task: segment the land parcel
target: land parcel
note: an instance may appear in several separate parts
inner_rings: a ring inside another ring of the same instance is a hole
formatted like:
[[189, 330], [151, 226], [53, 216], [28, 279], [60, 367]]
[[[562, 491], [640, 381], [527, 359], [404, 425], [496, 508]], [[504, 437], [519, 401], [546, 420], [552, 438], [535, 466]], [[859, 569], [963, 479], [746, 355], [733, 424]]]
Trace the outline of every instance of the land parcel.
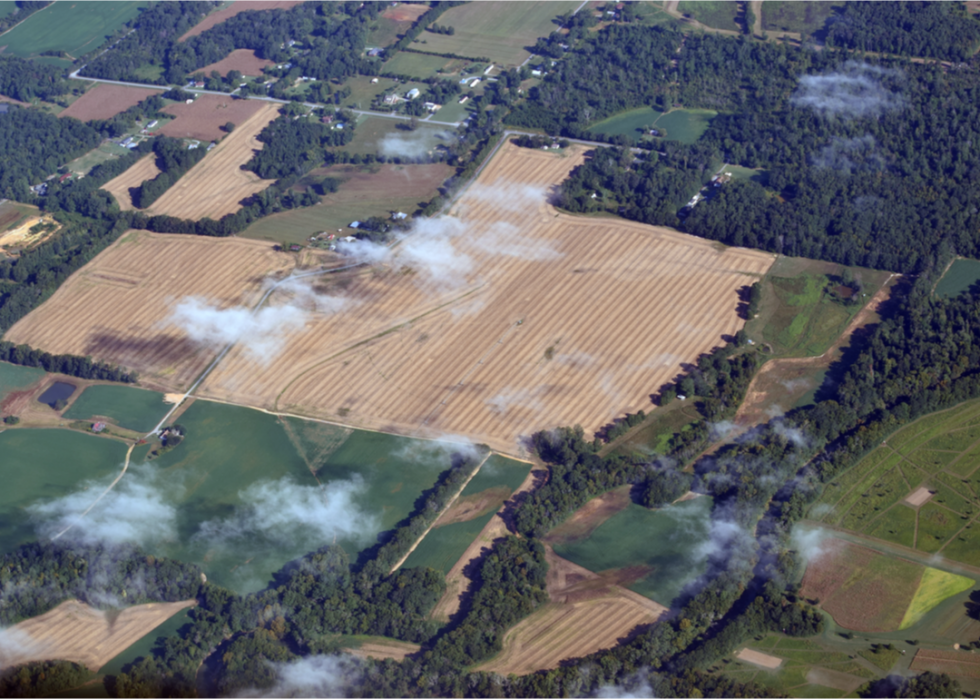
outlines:
[[62, 117], [73, 117], [82, 121], [97, 119], [103, 120], [108, 119], [137, 104], [148, 97], [156, 94], [160, 94], [161, 90], [106, 84], [98, 84], [79, 98], [57, 116]]
[[[92, 2], [56, 3], [35, 13], [3, 35], [0, 42], [6, 53], [24, 57], [38, 57], [50, 51], [63, 51], [76, 58], [101, 46], [111, 34], [138, 15], [139, 8], [149, 3], [143, 2], [120, 1], [116, 2]], [[63, 64], [68, 65], [71, 61], [65, 60]]]

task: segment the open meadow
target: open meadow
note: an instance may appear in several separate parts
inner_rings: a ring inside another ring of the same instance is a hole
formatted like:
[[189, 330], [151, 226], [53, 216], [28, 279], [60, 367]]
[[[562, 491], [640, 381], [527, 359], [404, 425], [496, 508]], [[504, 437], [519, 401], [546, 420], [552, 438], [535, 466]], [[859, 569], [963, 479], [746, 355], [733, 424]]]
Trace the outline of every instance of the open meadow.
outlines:
[[171, 407], [164, 402], [164, 394], [123, 385], [96, 385], [85, 388], [68, 410], [63, 413], [64, 417], [70, 419], [90, 420], [98, 418], [114, 423], [121, 427], [144, 433], [151, 431]]
[[936, 285], [935, 294], [942, 297], [955, 297], [967, 291], [980, 280], [980, 261], [960, 257], [953, 262]]
[[144, 181], [154, 179], [161, 172], [157, 165], [155, 153], [149, 153], [121, 174], [111, 180], [101, 187], [115, 198], [122, 211], [128, 211], [136, 208], [133, 202], [133, 198], [130, 190], [137, 190]]
[[269, 186], [273, 180], [263, 180], [253, 172], [242, 168], [264, 144], [255, 137], [278, 116], [279, 108], [277, 104], [265, 104], [262, 108], [223, 139], [217, 146], [175, 183], [147, 209], [147, 213], [153, 215], [170, 215], [185, 219], [198, 220], [207, 217], [218, 221], [223, 215], [239, 211], [243, 200]]
[[144, 1], [121, 0], [113, 2], [63, 2], [55, 9], [49, 6], [35, 13], [0, 37], [0, 48], [6, 53], [26, 58], [39, 56], [48, 51], [64, 51], [72, 57], [77, 58], [102, 46], [108, 36], [138, 15], [140, 9], [148, 4]]
[[0, 362], [0, 405], [2, 405], [4, 400], [10, 392], [26, 387], [34, 383], [43, 377], [45, 373], [42, 369], [36, 368], [19, 366], [5, 362]]
[[72, 117], [84, 121], [96, 119], [103, 120], [110, 118], [137, 104], [148, 97], [156, 94], [160, 94], [161, 90], [108, 84], [98, 84], [89, 90], [59, 114], [59, 118], [66, 117]]
[[259, 100], [235, 99], [230, 96], [205, 94], [198, 96], [191, 105], [181, 102], [166, 106], [162, 111], [176, 118], [156, 130], [157, 133], [174, 138], [190, 138], [208, 141], [218, 140], [226, 135], [222, 128], [228, 121], [243, 129], [246, 122], [260, 112], [267, 112], [270, 104]]
[[829, 483], [811, 513], [814, 519], [913, 549], [980, 567], [980, 472], [980, 402], [974, 400], [951, 409], [925, 416], [892, 435], [851, 469]]
[[711, 110], [697, 109], [672, 109], [666, 113], [652, 107], [642, 107], [615, 115], [594, 124], [588, 130], [607, 136], [625, 135], [635, 140], [639, 140], [645, 136], [649, 130], [656, 129], [659, 133], [658, 137], [687, 144], [694, 144], [704, 133], [717, 113]]
[[216, 353], [191, 343], [182, 329], [166, 322], [171, 314], [166, 301], [194, 295], [220, 307], [255, 304], [263, 292], [263, 281], [267, 276], [292, 270], [297, 262], [294, 256], [275, 252], [269, 243], [230, 238], [222, 239], [131, 231], [70, 277], [46, 303], [13, 326], [4, 337], [10, 341], [41, 346], [52, 352], [95, 356], [139, 371], [145, 384], [166, 389], [189, 385]]
[[320, 204], [277, 213], [258, 219], [242, 233], [242, 237], [290, 243], [306, 243], [310, 237], [324, 231], [337, 233], [342, 236], [353, 232], [346, 227], [353, 221], [362, 221], [374, 216], [385, 218], [398, 211], [411, 215], [438, 194], [440, 186], [455, 170], [444, 163], [420, 164], [374, 164], [369, 165], [336, 165], [312, 171], [300, 181], [299, 187], [328, 178], [343, 179], [336, 192], [324, 195]]
[[449, 9], [437, 21], [438, 25], [455, 27], [455, 34], [448, 35], [423, 32], [411, 47], [434, 53], [456, 54], [476, 58], [487, 58], [499, 65], [507, 67], [519, 66], [531, 55], [526, 48], [533, 46], [539, 37], [546, 37], [558, 28], [554, 21], [558, 15], [574, 11], [580, 3], [563, 1], [543, 3], [512, 3], [490, 0], [485, 2], [471, 3]]
[[74, 600], [67, 600], [47, 613], [18, 623], [3, 633], [16, 634], [17, 643], [0, 643], [0, 662], [4, 667], [25, 662], [53, 659], [69, 660], [86, 666], [94, 672], [122, 651], [182, 610], [196, 604], [196, 600], [168, 603], [153, 603], [124, 608], [116, 614], [110, 614]]

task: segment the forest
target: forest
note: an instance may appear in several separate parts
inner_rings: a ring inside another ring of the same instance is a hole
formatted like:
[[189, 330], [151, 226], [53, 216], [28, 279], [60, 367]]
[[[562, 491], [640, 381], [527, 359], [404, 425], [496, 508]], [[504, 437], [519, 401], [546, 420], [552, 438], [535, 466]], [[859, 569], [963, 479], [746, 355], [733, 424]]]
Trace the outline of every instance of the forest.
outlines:
[[24, 102], [30, 102], [36, 98], [42, 100], [49, 101], [70, 91], [71, 87], [64, 75], [64, 71], [53, 66], [38, 63], [10, 55], [0, 55], [0, 94]]
[[156, 163], [160, 173], [152, 179], [144, 181], [137, 189], [137, 193], [133, 198], [134, 205], [142, 209], [148, 208], [174, 184], [207, 154], [207, 148], [190, 149], [180, 140], [161, 136], [154, 139], [152, 150], [156, 157]]

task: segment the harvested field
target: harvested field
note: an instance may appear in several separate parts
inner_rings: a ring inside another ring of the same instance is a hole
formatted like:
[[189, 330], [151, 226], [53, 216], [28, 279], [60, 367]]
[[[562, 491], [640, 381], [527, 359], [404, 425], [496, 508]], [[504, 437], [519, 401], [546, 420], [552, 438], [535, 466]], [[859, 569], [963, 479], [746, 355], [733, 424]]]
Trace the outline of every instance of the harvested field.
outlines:
[[[304, 333], [291, 334], [285, 361], [259, 368], [236, 348], [202, 387], [205, 396], [328, 419], [341, 415], [353, 425], [419, 435], [461, 433], [510, 453], [520, 437], [546, 425], [578, 423], [592, 431], [624, 410], [649, 409], [649, 392], [677, 374], [681, 364], [718, 345], [743, 325], [736, 313], [736, 290], [768, 269], [774, 257], [760, 252], [727, 248], [671, 230], [621, 220], [567, 216], [547, 205], [545, 192], [583, 160], [581, 151], [568, 157], [505, 145], [447, 218], [429, 225], [465, 228], [467, 235], [451, 239], [452, 255], [472, 271], [451, 280], [427, 278], [418, 265], [396, 255], [393, 263], [348, 278], [337, 291], [352, 302], [349, 312], [315, 318]], [[516, 253], [500, 246], [516, 242]], [[631, 322], [639, 314], [650, 322]]]
[[186, 219], [198, 220], [205, 217], [217, 220], [226, 214], [233, 213], [240, 209], [242, 200], [268, 187], [272, 181], [259, 178], [255, 173], [241, 168], [264, 144], [255, 138], [266, 125], [278, 116], [278, 104], [265, 104], [261, 109], [226, 137], [219, 144], [147, 209], [147, 213], [153, 215], [164, 214]]
[[191, 37], [196, 36], [244, 11], [251, 10], [256, 11], [278, 9], [286, 9], [301, 3], [303, 0], [254, 0], [244, 1], [238, 0], [226, 8], [210, 14], [203, 20], [182, 36], [179, 41], [184, 41]]
[[158, 129], [157, 133], [175, 138], [192, 138], [208, 141], [221, 139], [225, 134], [221, 127], [229, 121], [240, 127], [249, 119], [269, 104], [258, 100], [234, 99], [229, 96], [201, 95], [192, 104], [180, 103], [167, 106], [162, 111], [177, 118]]
[[88, 91], [57, 116], [62, 117], [73, 117], [82, 121], [88, 121], [94, 119], [108, 119], [133, 106], [152, 95], [161, 93], [161, 90], [146, 88], [131, 87], [111, 84], [100, 84]]
[[399, 22], [414, 22], [431, 8], [426, 4], [399, 3], [397, 6], [388, 8], [381, 16], [387, 19]]
[[223, 59], [194, 71], [194, 74], [202, 74], [209, 77], [213, 71], [217, 71], [223, 78], [232, 70], [236, 70], [247, 76], [259, 76], [263, 75], [262, 69], [267, 66], [275, 65], [272, 61], [258, 57], [253, 50], [245, 49], [236, 49]]
[[377, 639], [370, 641], [366, 641], [357, 647], [344, 649], [349, 654], [363, 658], [372, 658], [380, 660], [392, 659], [400, 662], [408, 656], [420, 651], [421, 647], [416, 644], [394, 640], [384, 639]]
[[918, 507], [922, 505], [930, 499], [934, 493], [925, 487], [920, 487], [913, 492], [909, 496], [905, 498], [905, 502], [914, 507]]
[[121, 210], [126, 211], [136, 208], [129, 189], [137, 189], [145, 181], [155, 178], [161, 172], [157, 166], [155, 153], [149, 153], [120, 175], [100, 187], [114, 196]]
[[589, 501], [568, 519], [557, 527], [550, 531], [545, 539], [550, 545], [559, 545], [587, 538], [601, 524], [617, 513], [627, 508], [631, 502], [630, 493], [631, 486], [627, 485], [608, 492]]
[[920, 649], [916, 654], [911, 664], [911, 669], [917, 672], [928, 671], [939, 673], [946, 673], [950, 675], [980, 679], [980, 655], [971, 652], [959, 651], [951, 651]]
[[766, 654], [746, 648], [744, 648], [735, 654], [738, 659], [767, 669], [776, 669], [783, 663], [782, 659]]
[[452, 504], [434, 523], [433, 528], [450, 525], [455, 523], [469, 521], [480, 517], [492, 511], [497, 511], [510, 496], [511, 490], [505, 486], [495, 487], [470, 496], [457, 498]]
[[229, 238], [221, 239], [131, 231], [68, 279], [48, 302], [10, 328], [5, 339], [45, 347], [52, 352], [95, 356], [139, 371], [145, 383], [154, 386], [186, 386], [201, 372], [214, 353], [192, 345], [182, 330], [166, 322], [170, 312], [165, 300], [194, 294], [220, 307], [255, 303], [261, 295], [261, 280], [269, 274], [291, 270], [295, 264], [294, 256], [274, 252], [268, 243]]
[[96, 671], [119, 653], [181, 610], [196, 604], [195, 600], [179, 602], [147, 604], [126, 608], [117, 613], [101, 611], [75, 600], [68, 600], [45, 614], [24, 621], [2, 632], [0, 647], [0, 665], [5, 666], [33, 661], [58, 659], [76, 662]]

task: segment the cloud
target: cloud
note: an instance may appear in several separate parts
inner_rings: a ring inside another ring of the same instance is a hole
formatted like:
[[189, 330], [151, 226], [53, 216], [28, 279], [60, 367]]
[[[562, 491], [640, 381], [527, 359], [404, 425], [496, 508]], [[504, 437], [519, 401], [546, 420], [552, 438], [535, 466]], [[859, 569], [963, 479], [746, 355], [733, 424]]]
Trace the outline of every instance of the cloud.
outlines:
[[294, 306], [266, 306], [256, 312], [241, 306], [221, 309], [195, 297], [187, 297], [177, 304], [169, 320], [179, 326], [195, 344], [219, 350], [231, 344], [241, 344], [250, 358], [267, 364], [281, 351], [285, 342], [285, 333], [303, 328], [307, 319], [307, 313]]
[[151, 465], [133, 465], [111, 491], [105, 492], [115, 476], [83, 483], [82, 489], [56, 499], [31, 505], [26, 509], [36, 523], [39, 534], [46, 538], [62, 535], [60, 540], [85, 544], [113, 544], [134, 543], [144, 547], [177, 539], [177, 511], [168, 501], [178, 496], [183, 487], [171, 478], [163, 478]]
[[547, 199], [548, 193], [544, 187], [529, 185], [509, 184], [504, 180], [499, 180], [491, 185], [473, 185], [467, 190], [466, 195], [467, 200], [473, 200], [483, 203], [490, 203], [496, 211], [502, 210], [512, 212], [520, 212], [544, 203]]
[[454, 141], [455, 135], [452, 131], [434, 131], [429, 128], [412, 132], [402, 133], [391, 133], [382, 138], [378, 144], [379, 153], [386, 157], [395, 157], [411, 159], [422, 159], [428, 156], [439, 145]]
[[709, 426], [711, 440], [723, 440], [728, 438], [737, 428], [736, 424], [731, 421], [725, 420], [715, 423], [710, 423]]
[[646, 671], [641, 671], [617, 684], [609, 684], [600, 686], [593, 696], [597, 699], [651, 699], [656, 696], [650, 682]]
[[359, 683], [363, 669], [363, 662], [353, 656], [345, 655], [328, 656], [324, 655], [313, 655], [288, 663], [269, 663], [274, 667], [277, 677], [275, 685], [267, 690], [245, 692], [239, 695], [245, 697], [348, 697]]
[[350, 242], [341, 241], [337, 243], [337, 248], [338, 252], [353, 259], [355, 262], [363, 264], [377, 264], [386, 261], [389, 257], [391, 252], [388, 246], [361, 239], [356, 239]]
[[260, 481], [239, 492], [241, 503], [230, 517], [223, 519], [214, 519], [204, 522], [194, 536], [194, 540], [219, 548], [244, 543], [252, 544], [262, 540], [274, 545], [288, 546], [291, 550], [301, 544], [309, 550], [329, 543], [336, 537], [363, 540], [380, 530], [380, 520], [376, 515], [365, 511], [354, 501], [367, 490], [363, 478], [356, 474], [349, 480], [339, 480], [315, 486], [300, 485], [288, 477], [275, 481]]
[[359, 303], [347, 297], [331, 295], [317, 292], [314, 288], [310, 278], [288, 278], [275, 286], [276, 293], [284, 295], [288, 298], [290, 306], [299, 307], [322, 314], [331, 315], [345, 311]]
[[801, 527], [795, 527], [792, 532], [790, 543], [791, 547], [799, 553], [804, 561], [808, 563], [817, 559], [825, 553], [824, 544], [830, 536], [824, 529], [805, 529]]
[[395, 458], [421, 465], [432, 465], [444, 470], [453, 465], [455, 460], [460, 458], [470, 461], [480, 461], [486, 455], [486, 451], [464, 436], [446, 434], [441, 436], [439, 440], [425, 440], [421, 439], [407, 440], [404, 446], [392, 454]]
[[819, 169], [831, 169], [837, 172], [847, 174], [864, 171], [876, 171], [884, 168], [885, 162], [876, 149], [876, 142], [873, 136], [868, 134], [860, 137], [850, 138], [834, 137], [819, 153], [811, 157], [812, 164]]
[[794, 106], [811, 109], [823, 117], [840, 117], [844, 119], [879, 116], [884, 113], [902, 108], [906, 102], [901, 95], [882, 84], [882, 80], [900, 78], [899, 72], [849, 60], [839, 71], [822, 75], [808, 75], [800, 78], [798, 88], [790, 100]]
[[49, 643], [33, 637], [27, 633], [14, 627], [0, 629], [0, 670], [26, 662], [30, 655], [44, 652]]
[[546, 389], [542, 385], [532, 389], [508, 387], [493, 397], [487, 399], [483, 402], [489, 406], [493, 412], [499, 415], [506, 414], [512, 407], [520, 407], [532, 410], [540, 410], [545, 406], [538, 397]]

